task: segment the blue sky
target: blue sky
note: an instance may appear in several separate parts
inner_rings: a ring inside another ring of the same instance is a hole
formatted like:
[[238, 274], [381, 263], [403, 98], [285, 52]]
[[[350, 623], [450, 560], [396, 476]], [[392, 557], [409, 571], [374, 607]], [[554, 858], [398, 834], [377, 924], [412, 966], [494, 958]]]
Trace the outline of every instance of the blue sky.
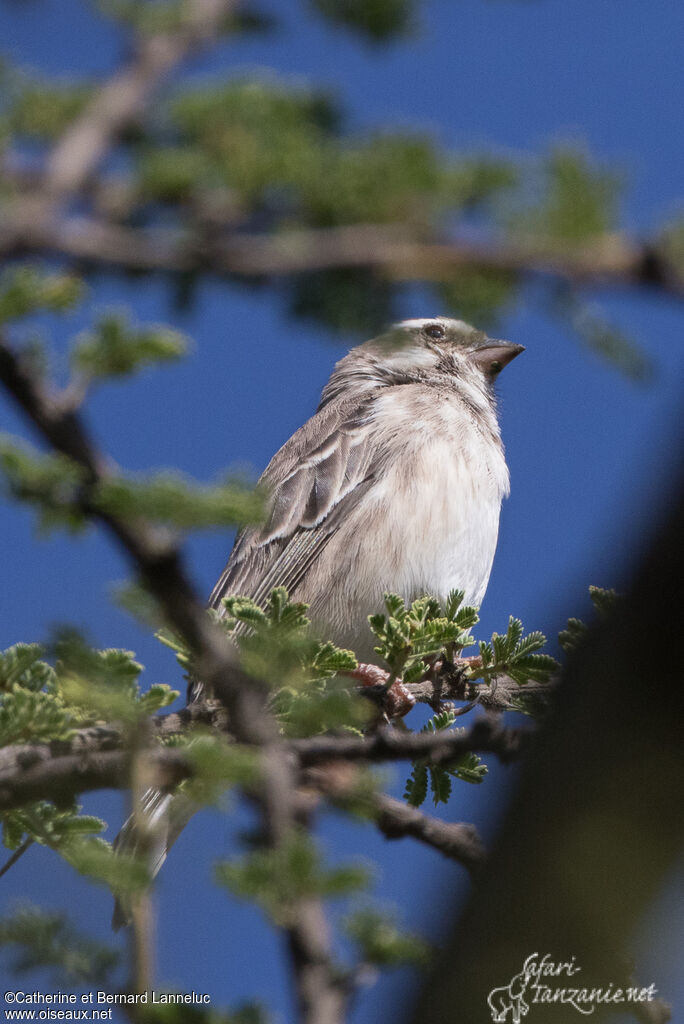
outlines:
[[[684, 152], [681, 145], [683, 7], [678, 0], [573, 0], [432, 0], [426, 3], [419, 36], [378, 51], [304, 16], [305, 6], [282, 2], [267, 5], [284, 16], [284, 33], [224, 48], [190, 73], [266, 67], [333, 87], [348, 110], [351, 126], [403, 125], [434, 133], [447, 147], [528, 155], [555, 139], [582, 139], [599, 160], [616, 164], [627, 182], [622, 220], [632, 230], [652, 228], [682, 207]], [[681, 304], [653, 295], [604, 290], [596, 296], [614, 319], [639, 341], [656, 362], [657, 375], [647, 387], [628, 381], [587, 352], [559, 324], [540, 311], [535, 283], [506, 318], [500, 334], [528, 346], [525, 354], [505, 371], [500, 382], [502, 424], [512, 479], [512, 496], [504, 507], [498, 553], [482, 613], [482, 636], [504, 627], [511, 612], [553, 637], [569, 615], [587, 611], [586, 585], [620, 586], [667, 494], [668, 469], [680, 413], [684, 364]], [[182, 364], [97, 393], [89, 409], [90, 423], [104, 446], [129, 470], [175, 465], [204, 480], [237, 463], [260, 471], [278, 446], [311, 414], [333, 364], [359, 338], [326, 336], [322, 329], [288, 320], [280, 295], [209, 281], [202, 284], [193, 310], [179, 314], [161, 281], [130, 283], [104, 276], [91, 291], [94, 306], [131, 304], [138, 319], [168, 320], [194, 337], [194, 353]], [[159, 979], [210, 994], [217, 1007], [257, 996], [278, 1009], [281, 1022], [291, 1018], [279, 943], [252, 908], [230, 902], [211, 887], [211, 863], [230, 849], [245, 820], [207, 812], [182, 836], [159, 883]], [[84, 623], [94, 644], [132, 648], [148, 667], [147, 682], [179, 680], [172, 656], [110, 604], [109, 583], [124, 577], [127, 569], [110, 543], [94, 533], [76, 542], [57, 536], [38, 542], [26, 509], [0, 508], [4, 574], [0, 645], [47, 637], [54, 622]], [[0, 1], [0, 46], [17, 61], [69, 76], [112, 71], [123, 45], [117, 31], [76, 0]], [[463, 872], [413, 844], [387, 844], [363, 826], [344, 826], [332, 816], [324, 821], [323, 838], [336, 858], [359, 855], [380, 860], [379, 897], [404, 903], [407, 924], [430, 929], [446, 889], [465, 891]], [[109, 901], [106, 892], [90, 888], [44, 851], [34, 850], [0, 884], [0, 901], [23, 896], [43, 905], [65, 907], [92, 933], [108, 938]], [[483, 786], [460, 793], [447, 810], [455, 819], [475, 820], [491, 835], [511, 773], [494, 765]], [[188, 545], [194, 576], [201, 591], [208, 593], [229, 552], [231, 538], [218, 532], [193, 538]], [[676, 942], [665, 948], [650, 938], [640, 956], [640, 977], [676, 998]], [[404, 982], [382, 982], [358, 1003], [357, 1024], [379, 1019], [389, 1000], [400, 999]], [[122, 812], [118, 795], [89, 797], [86, 806], [116, 823]], [[437, 312], [417, 287], [408, 293], [401, 313], [416, 317]], [[90, 319], [92, 307], [54, 326], [58, 346]], [[11, 408], [1, 405], [1, 429], [24, 430]]]

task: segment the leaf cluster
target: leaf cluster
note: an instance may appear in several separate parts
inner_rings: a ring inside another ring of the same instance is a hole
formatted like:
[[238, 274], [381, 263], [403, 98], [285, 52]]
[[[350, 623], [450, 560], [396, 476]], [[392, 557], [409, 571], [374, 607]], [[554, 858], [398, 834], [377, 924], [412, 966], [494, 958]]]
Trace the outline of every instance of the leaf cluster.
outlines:
[[167, 471], [140, 477], [118, 475], [104, 479], [95, 489], [91, 500], [95, 506], [105, 512], [130, 521], [144, 519], [180, 529], [204, 529], [222, 526], [243, 526], [257, 524], [263, 518], [264, 500], [260, 491], [232, 477], [212, 485], [203, 485], [188, 479], [179, 473]]
[[168, 327], [159, 325], [147, 325], [140, 327], [130, 324], [125, 313], [108, 312], [100, 316], [92, 329], [79, 335], [72, 346], [71, 359], [72, 367], [89, 380], [129, 376], [146, 366], [179, 360], [187, 353], [187, 341], [181, 333]]
[[381, 968], [393, 968], [409, 965], [423, 967], [429, 962], [431, 954], [429, 946], [417, 935], [400, 929], [392, 913], [384, 912], [373, 906], [365, 906], [350, 914], [344, 921], [344, 929], [347, 934], [356, 944], [361, 962]]
[[369, 625], [378, 642], [375, 651], [388, 665], [393, 677], [404, 682], [414, 682], [424, 677], [432, 660], [444, 652], [450, 656], [474, 642], [468, 630], [478, 622], [477, 609], [462, 605], [463, 591], [451, 591], [443, 607], [436, 598], [426, 596], [418, 598], [408, 607], [399, 595], [391, 593], [384, 594], [386, 613], [369, 616]]
[[12, 646], [0, 653], [0, 747], [12, 744], [37, 742], [68, 738], [76, 724], [74, 717], [57, 692], [57, 678], [53, 668], [42, 659], [43, 649], [39, 644], [19, 644]]
[[310, 0], [310, 6], [333, 23], [357, 32], [375, 44], [408, 34], [415, 27], [416, 0]]
[[219, 864], [215, 872], [217, 881], [239, 898], [254, 900], [280, 926], [287, 925], [297, 903], [309, 897], [318, 897], [326, 899], [347, 897], [366, 887], [370, 879], [368, 866], [357, 864], [325, 869], [311, 837], [301, 830], [291, 832], [287, 840], [274, 849], [256, 849], [239, 860]]
[[55, 986], [63, 987], [65, 983], [74, 984], [102, 984], [108, 981], [120, 958], [118, 952], [77, 931], [69, 922], [65, 914], [45, 911], [31, 906], [23, 906], [0, 920], [0, 947], [15, 947], [16, 951], [12, 968], [18, 973], [41, 969], [52, 969]]
[[[577, 648], [584, 640], [588, 631], [588, 626], [578, 618], [573, 617], [568, 620], [566, 628], [559, 633], [559, 644], [565, 651], [569, 652]], [[601, 617], [610, 613], [620, 599], [620, 595], [615, 590], [589, 586], [589, 595], [596, 610]]]
[[538, 653], [547, 641], [545, 637], [540, 631], [534, 631], [525, 636], [522, 622], [511, 615], [506, 634], [493, 633], [491, 642], [480, 641], [479, 648], [481, 665], [472, 669], [472, 673], [477, 677], [481, 677], [486, 683], [490, 683], [499, 675], [507, 675], [522, 686], [529, 681], [547, 682], [558, 669], [558, 662], [550, 655]]
[[81, 533], [86, 526], [82, 503], [82, 490], [85, 477], [85, 471], [72, 460], [60, 454], [42, 453], [33, 447], [9, 435], [0, 435], [0, 468], [6, 488], [14, 498], [30, 503], [36, 508], [38, 529], [43, 534], [61, 527], [72, 533]]
[[80, 302], [84, 294], [84, 286], [80, 279], [73, 274], [45, 272], [33, 265], [20, 265], [5, 269], [0, 275], [0, 324], [5, 324], [39, 312], [48, 312], [58, 314], [70, 311]]
[[135, 660], [134, 652], [113, 648], [101, 650], [90, 647], [76, 630], [63, 630], [58, 636], [55, 644], [56, 662], [56, 693], [82, 725], [87, 723], [119, 721], [130, 729], [142, 719], [171, 704], [180, 694], [166, 684], [155, 684], [145, 691], [141, 691], [138, 680], [143, 667]]
[[[423, 758], [413, 762], [412, 771], [405, 785], [404, 798], [411, 806], [418, 807], [422, 805], [427, 797], [429, 788], [435, 805], [448, 802], [452, 791], [452, 777], [473, 784], [481, 783], [488, 770], [480, 757], [472, 752], [463, 755], [448, 765], [431, 763], [429, 759]], [[453, 711], [446, 710], [436, 714], [426, 723], [421, 732], [436, 732], [451, 728], [456, 717]], [[456, 729], [456, 733], [464, 733], [465, 729]]]

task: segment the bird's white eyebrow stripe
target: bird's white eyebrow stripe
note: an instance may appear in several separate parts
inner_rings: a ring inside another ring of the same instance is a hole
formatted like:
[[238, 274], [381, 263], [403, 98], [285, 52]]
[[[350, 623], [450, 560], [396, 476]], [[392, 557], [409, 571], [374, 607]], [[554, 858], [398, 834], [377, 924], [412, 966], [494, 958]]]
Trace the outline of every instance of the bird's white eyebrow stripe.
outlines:
[[440, 323], [462, 331], [469, 332], [475, 331], [473, 327], [463, 321], [444, 317], [437, 316], [429, 318], [408, 319], [400, 322], [396, 326], [400, 328], [413, 328], [420, 329], [431, 323]]

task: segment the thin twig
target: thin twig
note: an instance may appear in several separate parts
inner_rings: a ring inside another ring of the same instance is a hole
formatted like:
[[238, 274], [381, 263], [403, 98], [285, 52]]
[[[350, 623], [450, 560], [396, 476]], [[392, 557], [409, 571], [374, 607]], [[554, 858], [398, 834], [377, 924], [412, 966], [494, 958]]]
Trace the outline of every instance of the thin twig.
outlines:
[[0, 877], [7, 873], [10, 869], [30, 847], [33, 843], [33, 839], [29, 837], [23, 841], [20, 845], [12, 854], [0, 870]]

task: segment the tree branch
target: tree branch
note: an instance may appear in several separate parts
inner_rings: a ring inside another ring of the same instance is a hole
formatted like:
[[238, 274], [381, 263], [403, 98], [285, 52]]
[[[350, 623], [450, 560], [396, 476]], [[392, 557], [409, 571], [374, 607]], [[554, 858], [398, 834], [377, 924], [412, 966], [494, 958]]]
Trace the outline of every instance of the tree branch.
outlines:
[[376, 805], [378, 813], [377, 822], [379, 828], [388, 839], [397, 839], [409, 836], [435, 849], [450, 859], [459, 863], [472, 872], [481, 867], [485, 859], [485, 850], [478, 832], [474, 825], [467, 823], [448, 823], [432, 817], [419, 810], [389, 796], [383, 794], [376, 797]]
[[562, 250], [548, 242], [512, 241], [479, 242], [462, 239], [447, 242], [418, 240], [405, 224], [360, 224], [331, 228], [290, 230], [271, 235], [232, 231], [228, 234], [205, 237], [200, 225], [187, 224], [183, 229], [134, 229], [91, 217], [72, 217], [59, 221], [41, 214], [39, 205], [25, 197], [7, 210], [4, 229], [0, 230], [0, 253], [9, 256], [46, 252], [97, 265], [120, 267], [130, 270], [173, 272], [209, 271], [223, 276], [278, 277], [336, 268], [371, 268], [390, 278], [403, 281], [435, 281], [451, 279], [464, 268], [523, 274], [544, 274], [576, 285], [615, 286], [655, 288], [678, 297], [684, 296], [684, 279], [679, 268], [667, 260], [656, 243], [616, 233], [597, 238], [585, 247]]
[[475, 722], [469, 731], [464, 733], [448, 730], [431, 733], [406, 733], [390, 728], [385, 728], [370, 736], [359, 738], [352, 736], [321, 736], [289, 741], [289, 747], [297, 756], [303, 768], [335, 760], [370, 762], [385, 762], [395, 760], [425, 758], [436, 764], [447, 764], [473, 751], [494, 753], [502, 762], [507, 763], [517, 758], [531, 735], [531, 731], [507, 728], [492, 720], [484, 718]]
[[[114, 728], [98, 728], [81, 730], [72, 740], [49, 743], [8, 746], [0, 750], [0, 814], [29, 800], [49, 799], [62, 803], [83, 792], [101, 788], [126, 788], [129, 784], [130, 752], [123, 748], [123, 735]], [[494, 753], [505, 764], [519, 756], [531, 735], [530, 731], [505, 728], [487, 719], [480, 719], [465, 733], [448, 730], [435, 733], [406, 733], [390, 728], [365, 738], [324, 736], [283, 742], [278, 746], [295, 790], [297, 776], [301, 770], [338, 761], [376, 763], [425, 758], [435, 764], [448, 764], [473, 751]], [[181, 747], [151, 747], [148, 753], [156, 777], [153, 784], [163, 789], [172, 788], [193, 775], [192, 760]], [[167, 734], [163, 727], [156, 731], [161, 735]]]
[[[40, 434], [53, 448], [72, 459], [85, 472], [79, 505], [86, 516], [102, 524], [124, 550], [149, 591], [154, 595], [169, 624], [184, 639], [195, 656], [198, 673], [206, 687], [226, 706], [236, 740], [262, 749], [262, 780], [256, 798], [261, 807], [267, 844], [275, 848], [287, 843], [296, 824], [296, 773], [265, 706], [266, 689], [240, 669], [236, 651], [221, 630], [211, 621], [184, 571], [180, 553], [163, 533], [138, 519], [132, 524], [122, 517], [102, 511], [93, 500], [94, 490], [107, 476], [110, 468], [93, 443], [76, 412], [47, 391], [0, 336], [0, 380]], [[340, 1024], [349, 993], [333, 960], [322, 902], [305, 896], [298, 901], [286, 930], [302, 1020], [307, 1024]], [[129, 775], [129, 754], [111, 752], [52, 761], [47, 779], [44, 766], [29, 767], [15, 780], [16, 786], [0, 784], [0, 809], [43, 798], [54, 788], [62, 800], [87, 789], [121, 785], [121, 777]], [[150, 765], [179, 767], [178, 751], [150, 751]]]
[[235, 6], [235, 0], [191, 0], [185, 22], [175, 32], [155, 34], [138, 41], [131, 64], [119, 71], [99, 90], [83, 112], [65, 131], [47, 160], [44, 182], [46, 193], [51, 200], [62, 199], [77, 192], [84, 186], [122, 130], [143, 111], [153, 93], [163, 79], [195, 49], [214, 37], [221, 21]]

